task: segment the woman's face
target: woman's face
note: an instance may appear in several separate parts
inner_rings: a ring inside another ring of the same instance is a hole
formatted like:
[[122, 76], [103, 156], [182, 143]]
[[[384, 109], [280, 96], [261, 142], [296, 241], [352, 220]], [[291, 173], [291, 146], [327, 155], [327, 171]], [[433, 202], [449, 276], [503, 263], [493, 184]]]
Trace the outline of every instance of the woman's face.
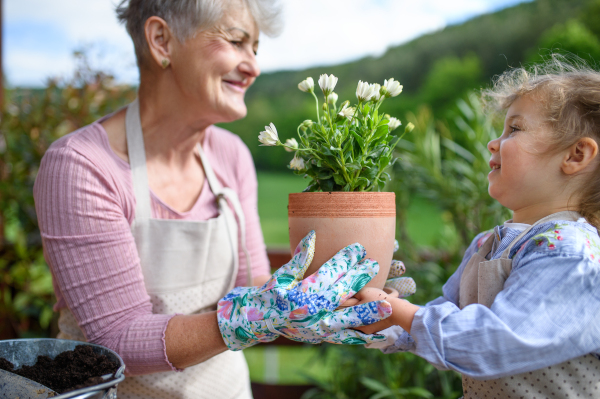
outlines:
[[175, 41], [171, 62], [176, 83], [185, 100], [195, 105], [202, 117], [210, 123], [227, 122], [242, 118], [248, 113], [244, 101], [245, 92], [260, 73], [255, 57], [258, 46], [259, 29], [244, 2], [232, 2], [221, 19], [213, 28], [200, 32], [182, 43]]

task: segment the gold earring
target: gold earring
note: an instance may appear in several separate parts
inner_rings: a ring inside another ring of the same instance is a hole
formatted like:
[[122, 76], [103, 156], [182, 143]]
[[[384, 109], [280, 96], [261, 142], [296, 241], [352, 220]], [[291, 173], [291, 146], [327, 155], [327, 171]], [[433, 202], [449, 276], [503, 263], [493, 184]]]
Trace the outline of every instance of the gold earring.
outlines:
[[161, 64], [163, 69], [167, 68], [169, 66], [170, 62], [168, 59], [162, 59]]

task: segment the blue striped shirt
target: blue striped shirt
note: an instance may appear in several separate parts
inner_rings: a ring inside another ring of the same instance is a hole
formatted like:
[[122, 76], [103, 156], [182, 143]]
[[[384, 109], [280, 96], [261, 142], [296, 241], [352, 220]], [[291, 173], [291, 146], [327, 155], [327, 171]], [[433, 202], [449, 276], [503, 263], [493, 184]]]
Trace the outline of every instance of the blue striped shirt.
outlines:
[[[474, 378], [489, 379], [531, 371], [556, 364], [590, 353], [600, 357], [600, 238], [596, 229], [582, 219], [576, 221], [552, 221], [536, 226], [516, 243], [510, 252], [512, 271], [490, 309], [477, 303], [460, 310], [458, 306], [459, 288], [462, 273], [471, 256], [483, 243], [486, 233], [479, 234], [469, 246], [459, 267], [443, 287], [443, 296], [420, 308], [415, 315], [410, 334], [402, 330], [394, 344], [381, 350], [386, 353], [410, 351], [424, 358], [439, 369], [451, 369]], [[498, 225], [492, 233], [498, 235], [492, 259], [497, 259], [521, 231]]]

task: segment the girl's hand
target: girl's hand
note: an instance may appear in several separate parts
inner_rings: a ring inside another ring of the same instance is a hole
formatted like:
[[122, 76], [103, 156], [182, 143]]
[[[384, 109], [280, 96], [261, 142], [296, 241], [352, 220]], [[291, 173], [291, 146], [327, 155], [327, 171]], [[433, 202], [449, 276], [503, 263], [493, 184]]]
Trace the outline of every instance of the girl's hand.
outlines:
[[[395, 293], [388, 293], [380, 289], [371, 287], [366, 287], [361, 290], [352, 298], [344, 303], [346, 304], [352, 300], [356, 300], [354, 306], [370, 302], [383, 300], [389, 302], [393, 299], [398, 299]], [[392, 317], [385, 319], [366, 326], [355, 328], [358, 330], [366, 334], [372, 334], [383, 330], [390, 327], [394, 324], [392, 320], [393, 315], [394, 315], [392, 306]]]
[[354, 298], [358, 299], [357, 305], [362, 305], [369, 302], [378, 301], [385, 301], [391, 304], [392, 310], [392, 315], [388, 318], [363, 327], [357, 327], [356, 329], [366, 334], [374, 334], [392, 326], [397, 325], [401, 327], [405, 330], [410, 333], [411, 326], [415, 314], [420, 307], [412, 304], [406, 300], [387, 293], [380, 289], [369, 287], [365, 287], [356, 294]]

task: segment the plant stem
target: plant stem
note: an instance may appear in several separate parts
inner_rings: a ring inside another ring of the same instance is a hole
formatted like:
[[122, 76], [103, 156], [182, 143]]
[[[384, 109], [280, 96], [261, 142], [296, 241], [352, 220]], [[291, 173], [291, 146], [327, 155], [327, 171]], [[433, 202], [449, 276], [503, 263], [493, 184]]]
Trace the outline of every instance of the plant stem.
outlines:
[[321, 124], [320, 123], [320, 119], [319, 106], [318, 99], [316, 95], [313, 90], [311, 93], [315, 99], [316, 103], [317, 121], [317, 123]]

